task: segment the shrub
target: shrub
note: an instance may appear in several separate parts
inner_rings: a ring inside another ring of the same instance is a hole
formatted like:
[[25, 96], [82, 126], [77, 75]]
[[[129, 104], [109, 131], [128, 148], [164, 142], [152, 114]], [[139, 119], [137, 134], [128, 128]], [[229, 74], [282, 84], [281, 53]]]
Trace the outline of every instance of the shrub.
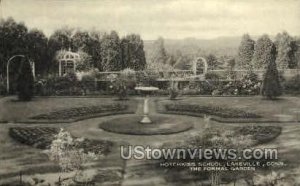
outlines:
[[277, 68], [275, 61], [275, 57], [276, 51], [275, 47], [273, 46], [271, 53], [272, 54], [270, 57], [267, 69], [265, 74], [264, 77], [262, 88], [262, 92], [261, 90], [262, 96], [263, 96], [269, 99], [274, 99], [282, 94], [282, 89], [280, 84], [278, 71]]
[[178, 86], [178, 82], [172, 81], [170, 83], [169, 92], [169, 96], [170, 100], [175, 100], [176, 98], [179, 94]]
[[261, 87], [261, 83], [258, 78], [257, 74], [256, 74], [252, 72], [248, 72], [245, 76], [243, 76], [239, 85], [238, 86], [238, 90], [239, 94], [244, 95], [258, 95], [260, 91]]
[[31, 68], [30, 62], [26, 59], [24, 60], [23, 58], [21, 65], [20, 73], [18, 78], [17, 81], [17, 86], [18, 96], [19, 100], [24, 101], [29, 101], [31, 100], [33, 96], [34, 86], [34, 79], [33, 74]]
[[142, 85], [145, 86], [155, 86], [156, 84], [156, 80], [161, 77], [160, 76], [159, 72], [151, 71], [141, 71], [143, 72], [138, 72], [136, 75], [137, 79], [137, 83]]
[[221, 79], [220, 75], [216, 74], [218, 73], [213, 72], [209, 72], [205, 74], [205, 79], [208, 80], [216, 80], [214, 81], [219, 80]]
[[[93, 175], [83, 175], [84, 166], [83, 165], [90, 161], [96, 160], [101, 156], [101, 152], [97, 153], [91, 152], [85, 152], [83, 148], [81, 147], [84, 140], [83, 138], [73, 138], [70, 133], [61, 129], [59, 133], [55, 137], [51, 144], [50, 149], [46, 152], [50, 160], [57, 162], [63, 172], [75, 172], [75, 176], [74, 176], [73, 180], [79, 181], [85, 183], [91, 182]], [[70, 178], [65, 178], [68, 179]]]
[[135, 71], [134, 71], [130, 69], [124, 69], [117, 77], [113, 78], [111, 78], [111, 87], [113, 91], [118, 97], [121, 100], [123, 100], [127, 98], [128, 92], [129, 89], [133, 89], [134, 88], [136, 84], [136, 80]]
[[284, 84], [284, 89], [286, 93], [297, 94], [299, 94], [300, 92], [300, 76], [299, 74], [293, 77], [289, 80], [287, 80]]
[[84, 94], [88, 94], [87, 93], [88, 90], [92, 90], [95, 89], [95, 78], [91, 75], [83, 75], [81, 79], [81, 86], [84, 92]]
[[2, 95], [6, 94], [6, 87], [4, 79], [0, 78], [0, 95]]
[[258, 95], [260, 91], [261, 85], [261, 83], [256, 74], [252, 72], [250, 72], [241, 78], [241, 80], [225, 82], [219, 82], [217, 88], [215, 89], [214, 90], [212, 94], [215, 95]]
[[44, 91], [46, 95], [81, 95], [82, 93], [79, 81], [78, 80], [76, 74], [72, 73], [68, 73], [70, 74], [66, 74], [65, 76], [57, 77], [56, 76], [48, 78], [45, 82], [44, 87]]

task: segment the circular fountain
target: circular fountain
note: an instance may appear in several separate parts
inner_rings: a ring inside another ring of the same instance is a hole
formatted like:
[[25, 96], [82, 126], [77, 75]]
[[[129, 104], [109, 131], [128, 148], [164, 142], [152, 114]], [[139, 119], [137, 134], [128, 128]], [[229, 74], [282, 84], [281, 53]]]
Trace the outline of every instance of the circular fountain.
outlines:
[[139, 86], [134, 89], [138, 91], [145, 96], [143, 102], [143, 116], [137, 115], [138, 114], [128, 116], [128, 115], [124, 116], [120, 116], [101, 123], [99, 126], [102, 129], [106, 131], [117, 133], [135, 135], [153, 135], [170, 134], [177, 133], [189, 130], [194, 127], [192, 123], [178, 117], [171, 116], [158, 114], [153, 114], [149, 115], [150, 111], [149, 107], [150, 97], [151, 94], [159, 89], [157, 87], [153, 87]]

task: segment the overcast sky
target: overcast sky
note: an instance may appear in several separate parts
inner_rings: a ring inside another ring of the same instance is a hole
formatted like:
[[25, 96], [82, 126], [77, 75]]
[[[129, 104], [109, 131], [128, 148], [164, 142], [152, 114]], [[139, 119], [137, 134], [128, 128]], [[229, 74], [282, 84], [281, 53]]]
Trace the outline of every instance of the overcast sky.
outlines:
[[88, 29], [93, 28], [97, 30], [104, 31], [116, 30], [121, 35], [132, 33], [139, 33], [143, 39], [155, 39], [160, 36], [167, 38], [172, 38], [176, 39], [180, 38], [193, 37], [205, 39], [213, 38], [221, 36], [238, 36], [248, 32], [251, 35], [260, 35], [264, 33], [274, 35], [284, 30], [288, 31], [292, 35], [300, 35], [300, 0], [2, 0], [2, 7], [1, 13], [3, 18], [11, 16], [17, 21], [24, 21], [29, 28], [38, 28], [44, 31], [49, 36], [55, 29], [60, 28], [66, 25], [77, 28]]

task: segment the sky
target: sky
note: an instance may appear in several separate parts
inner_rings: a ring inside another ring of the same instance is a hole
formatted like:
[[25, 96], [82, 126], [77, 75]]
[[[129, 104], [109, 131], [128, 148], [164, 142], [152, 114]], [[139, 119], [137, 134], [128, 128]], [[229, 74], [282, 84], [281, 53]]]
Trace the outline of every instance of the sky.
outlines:
[[286, 31], [292, 35], [300, 36], [300, 0], [2, 0], [1, 13], [2, 18], [12, 17], [18, 22], [22, 21], [30, 28], [37, 28], [44, 31], [47, 36], [51, 35], [54, 30], [67, 26], [87, 30], [91, 29], [108, 32], [112, 30], [116, 30], [121, 35], [136, 33], [141, 35], [143, 39], [150, 40], [158, 38], [159, 36], [171, 39], [179, 39], [192, 37], [202, 39], [208, 39], [225, 36], [239, 36], [245, 33], [252, 35], [260, 35], [265, 34], [275, 35], [279, 32]]

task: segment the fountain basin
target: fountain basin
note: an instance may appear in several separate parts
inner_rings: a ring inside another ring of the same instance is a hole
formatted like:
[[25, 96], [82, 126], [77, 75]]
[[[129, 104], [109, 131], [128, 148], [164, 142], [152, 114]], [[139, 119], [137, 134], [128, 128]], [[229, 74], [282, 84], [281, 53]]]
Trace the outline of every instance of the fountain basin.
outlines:
[[99, 127], [104, 130], [110, 132], [133, 135], [159, 135], [172, 134], [182, 132], [189, 130], [193, 128], [193, 124], [191, 123], [176, 119], [172, 117], [156, 115], [151, 115], [151, 119], [152, 123], [148, 125], [147, 124], [141, 125], [140, 122], [140, 116], [133, 115], [135, 116], [124, 116], [116, 118], [100, 123]]

